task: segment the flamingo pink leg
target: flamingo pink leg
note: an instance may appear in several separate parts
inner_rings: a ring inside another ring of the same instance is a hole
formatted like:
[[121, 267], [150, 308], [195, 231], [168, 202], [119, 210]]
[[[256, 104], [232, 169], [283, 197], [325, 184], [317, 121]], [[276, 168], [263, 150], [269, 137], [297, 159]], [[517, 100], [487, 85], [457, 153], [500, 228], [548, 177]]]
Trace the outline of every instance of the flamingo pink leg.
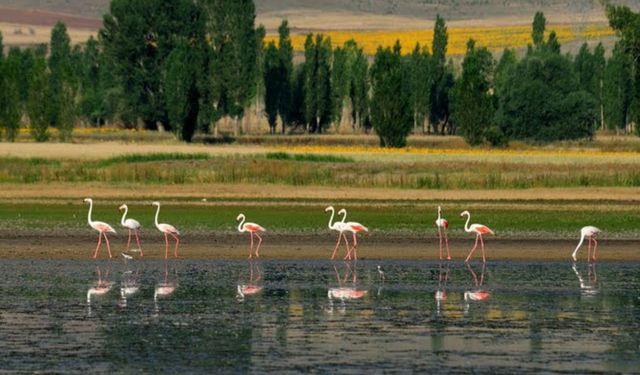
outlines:
[[353, 245], [350, 250], [348, 250], [347, 254], [344, 258], [344, 260], [351, 260], [351, 253], [353, 250], [354, 256], [354, 260], [357, 260], [357, 251], [356, 251], [358, 243], [357, 242], [357, 237], [355, 231], [353, 234]]
[[129, 251], [131, 241], [131, 237], [132, 233], [131, 234], [131, 229], [128, 229], [128, 240], [127, 244], [126, 249], [125, 251]]
[[262, 240], [261, 236], [257, 233], [255, 233], [256, 237], [258, 237], [259, 242], [256, 248], [255, 254], [256, 258], [259, 258], [259, 250]]
[[143, 257], [144, 256], [140, 242], [137, 228], [135, 231], [134, 229], [134, 235], [135, 233], [136, 240], [138, 247], [140, 250], [141, 257]]
[[593, 256], [592, 260], [596, 261], [595, 260], [597, 259], [596, 256], [597, 242], [595, 238], [593, 238], [594, 246]]
[[97, 257], [98, 251], [100, 247], [102, 238], [102, 232], [99, 232], [98, 242], [97, 245], [93, 258], [95, 259]]
[[178, 257], [177, 253], [179, 244], [179, 239], [175, 234], [171, 233], [170, 234], [176, 241], [176, 245], [174, 251], [174, 257]]
[[448, 242], [448, 238], [447, 229], [444, 230], [445, 239], [447, 254], [447, 260], [451, 260], [450, 252]]
[[168, 237], [166, 232], [164, 233], [165, 241], [165, 259], [168, 259], [168, 248], [169, 244], [168, 243]]
[[589, 239], [588, 246], [588, 258], [587, 258], [588, 260], [591, 259], [591, 245], [592, 237], [587, 238]]
[[254, 244], [253, 236], [253, 232], [250, 232], [250, 247], [249, 258], [252, 258], [253, 254], [253, 242]]
[[[344, 236], [344, 233], [340, 233], [335, 247], [331, 257], [331, 260], [334, 260], [336, 254], [339, 246], [342, 239], [343, 237], [346, 241], [346, 236]], [[346, 242], [347, 250], [348, 250], [348, 242]]]
[[479, 235], [481, 244], [482, 255], [483, 259], [483, 263], [487, 262], [486, 261], [485, 254], [484, 244], [482, 235]]
[[109, 258], [112, 258], [112, 254], [110, 250], [110, 244], [107, 236], [106, 233], [103, 232], [104, 237], [107, 245], [109, 256]]
[[442, 260], [443, 256], [443, 251], [442, 253], [443, 247], [443, 240], [442, 229], [439, 225], [438, 227], [439, 241], [439, 259]]
[[478, 235], [476, 235], [476, 239], [475, 243], [473, 247], [468, 255], [468, 256], [465, 260], [465, 262], [468, 262], [472, 255], [476, 249], [478, 244], [478, 241], [480, 236]]

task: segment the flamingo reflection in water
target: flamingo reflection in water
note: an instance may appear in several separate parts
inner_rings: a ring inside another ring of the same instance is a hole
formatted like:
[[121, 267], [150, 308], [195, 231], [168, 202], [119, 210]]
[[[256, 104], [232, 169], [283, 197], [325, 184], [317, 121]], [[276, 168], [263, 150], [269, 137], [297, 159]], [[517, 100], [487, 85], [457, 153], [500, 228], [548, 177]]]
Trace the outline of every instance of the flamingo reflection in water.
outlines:
[[464, 294], [464, 299], [465, 303], [464, 308], [464, 312], [466, 315], [469, 311], [471, 301], [472, 302], [484, 301], [489, 299], [491, 295], [490, 292], [482, 288], [484, 282], [484, 278], [486, 269], [486, 263], [483, 262], [482, 266], [481, 275], [479, 281], [476, 274], [467, 262], [468, 269], [472, 275], [474, 281], [475, 287], [473, 290], [465, 291]]
[[107, 268], [104, 279], [102, 276], [101, 270], [98, 265], [96, 268], [98, 279], [96, 283], [93, 287], [89, 288], [87, 292], [87, 317], [92, 315], [91, 301], [93, 296], [103, 296], [107, 294], [112, 288], [112, 284], [108, 281], [109, 273], [109, 268]]
[[125, 266], [125, 270], [122, 274], [120, 285], [120, 298], [118, 306], [122, 308], [127, 308], [127, 299], [132, 296], [139, 292], [140, 288], [138, 281], [138, 271], [132, 271], [129, 267], [129, 261], [132, 261], [132, 257], [124, 253], [120, 255], [122, 255], [124, 262]]
[[156, 284], [153, 297], [154, 301], [155, 317], [157, 317], [159, 313], [159, 306], [158, 302], [159, 298], [164, 298], [169, 296], [174, 293], [178, 286], [177, 279], [177, 272], [174, 267], [174, 276], [172, 281], [169, 277], [168, 265], [165, 260], [164, 269], [164, 277], [163, 281]]
[[587, 280], [583, 279], [581, 274], [577, 268], [576, 263], [573, 263], [572, 268], [578, 279], [580, 285], [581, 297], [591, 298], [596, 296], [599, 292], [597, 281], [596, 267], [595, 263], [590, 263], [588, 266], [588, 276]]
[[436, 307], [436, 312], [437, 316], [441, 316], [442, 304], [445, 303], [448, 297], [446, 290], [449, 274], [449, 263], [446, 263], [446, 266], [444, 266], [442, 261], [439, 266], [438, 281], [438, 287], [435, 293]]
[[[345, 313], [346, 309], [345, 301], [350, 300], [355, 300], [363, 298], [369, 291], [357, 289], [357, 264], [353, 264], [353, 270], [349, 264], [345, 262], [345, 272], [344, 277], [341, 278], [336, 266], [334, 264], [334, 270], [338, 286], [339, 287], [329, 288], [328, 291], [329, 306], [327, 310], [328, 313], [333, 313], [333, 300], [336, 299], [340, 300], [340, 313]], [[352, 277], [350, 286], [345, 286], [350, 275]]]
[[263, 278], [263, 271], [261, 267], [256, 263], [249, 261], [249, 282], [246, 284], [238, 284], [237, 287], [236, 300], [239, 302], [244, 302], [245, 297], [254, 295], [258, 294], [263, 291], [263, 287], [264, 286], [260, 285]]

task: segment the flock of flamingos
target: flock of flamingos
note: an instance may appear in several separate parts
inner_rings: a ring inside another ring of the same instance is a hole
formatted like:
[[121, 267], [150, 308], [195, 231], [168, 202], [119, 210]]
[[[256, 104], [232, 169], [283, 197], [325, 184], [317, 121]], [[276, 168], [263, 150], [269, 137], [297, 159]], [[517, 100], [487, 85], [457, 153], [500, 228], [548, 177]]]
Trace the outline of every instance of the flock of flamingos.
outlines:
[[[346, 222], [347, 211], [342, 209], [337, 213], [343, 218], [334, 221], [335, 211], [334, 207], [330, 206], [325, 209], [325, 212], [331, 212], [328, 228], [338, 232], [338, 240], [332, 254], [331, 259], [335, 259], [336, 254], [342, 240], [344, 239], [346, 250], [345, 260], [351, 260], [353, 255], [353, 259], [357, 260], [357, 233], [367, 232], [368, 228], [357, 222]], [[241, 212], [236, 219], [239, 223], [238, 232], [250, 232], [250, 243], [249, 258], [259, 257], [259, 249], [262, 242], [262, 238], [259, 233], [265, 232], [265, 228], [256, 223], [246, 222], [246, 217]], [[475, 243], [464, 262], [469, 262], [480, 241], [483, 264], [486, 260], [483, 235], [489, 234], [496, 235], [490, 228], [482, 224], [470, 224], [470, 211], [464, 211], [459, 215], [467, 217], [464, 229], [468, 233], [476, 233]], [[112, 226], [102, 221], [92, 221], [93, 200], [85, 197], [84, 202], [89, 203], [88, 218], [88, 224], [99, 233], [97, 246], [93, 258], [96, 258], [104, 236], [110, 259], [112, 256], [107, 233], [116, 233]], [[173, 225], [165, 223], [159, 223], [160, 203], [156, 201], [151, 204], [157, 207], [154, 222], [157, 229], [165, 235], [165, 259], [168, 258], [169, 246], [169, 235], [175, 240], [174, 256], [178, 257], [179, 237], [180, 233]], [[596, 260], [596, 254], [597, 244], [596, 237], [601, 231], [593, 226], [586, 226], [581, 229], [580, 241], [572, 254], [573, 261], [577, 261], [577, 253], [586, 238], [588, 239], [588, 259]], [[138, 233], [141, 225], [136, 219], [127, 218], [128, 210], [127, 204], [123, 204], [118, 208], [124, 211], [120, 224], [127, 229], [129, 233], [126, 251], [130, 249], [132, 233], [135, 237], [141, 257], [143, 254]], [[451, 260], [449, 249], [447, 232], [449, 225], [448, 221], [442, 216], [442, 209], [438, 205], [438, 214], [435, 224], [438, 230], [439, 240], [439, 258], [443, 260], [443, 242], [446, 248], [447, 254], [446, 259]], [[349, 245], [346, 232], [352, 233], [352, 246]], [[259, 240], [254, 253], [254, 236]], [[592, 241], [594, 245], [592, 257], [591, 252]], [[130, 256], [123, 254], [126, 258]]]

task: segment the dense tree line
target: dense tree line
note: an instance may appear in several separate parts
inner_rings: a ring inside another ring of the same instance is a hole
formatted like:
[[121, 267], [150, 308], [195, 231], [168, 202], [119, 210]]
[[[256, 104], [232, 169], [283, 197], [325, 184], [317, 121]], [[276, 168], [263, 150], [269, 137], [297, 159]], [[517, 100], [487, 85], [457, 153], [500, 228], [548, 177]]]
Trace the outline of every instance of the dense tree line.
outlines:
[[189, 142], [197, 132], [208, 133], [220, 120], [232, 125], [235, 134], [241, 133], [243, 119], [251, 108], [264, 114], [272, 134], [290, 131], [321, 133], [347, 125], [357, 132], [375, 131], [384, 147], [403, 147], [409, 133], [460, 134], [471, 144], [503, 145], [514, 139], [535, 142], [591, 138], [599, 127], [628, 132], [640, 115], [640, 15], [623, 6], [606, 6], [607, 16], [620, 38], [607, 60], [602, 44], [590, 49], [586, 42], [575, 56], [563, 54], [556, 33], [546, 31], [546, 19], [540, 11], [534, 15], [530, 46], [522, 56], [507, 48], [496, 61], [491, 52], [470, 40], [462, 60], [456, 63], [447, 56], [448, 34], [444, 18], [436, 17], [432, 45], [418, 44], [404, 54], [399, 42], [393, 47], [379, 48], [374, 57], [366, 56], [354, 40], [337, 47], [323, 34], [308, 34], [302, 62], [295, 64], [288, 23], [284, 20], [278, 30], [279, 40], [264, 45], [265, 28], [255, 26], [255, 6], [253, 0], [178, 0], [170, 2], [158, 0], [113, 0], [98, 37], [72, 47], [65, 25], [60, 23], [53, 27], [50, 44], [24, 48], [3, 48], [0, 34], [0, 123], [4, 139], [14, 141], [21, 125], [27, 124], [35, 141], [49, 140], [49, 129], [55, 128], [61, 141], [69, 140], [74, 125], [97, 126], [114, 123], [130, 128], [161, 129], [174, 132], [178, 138]]

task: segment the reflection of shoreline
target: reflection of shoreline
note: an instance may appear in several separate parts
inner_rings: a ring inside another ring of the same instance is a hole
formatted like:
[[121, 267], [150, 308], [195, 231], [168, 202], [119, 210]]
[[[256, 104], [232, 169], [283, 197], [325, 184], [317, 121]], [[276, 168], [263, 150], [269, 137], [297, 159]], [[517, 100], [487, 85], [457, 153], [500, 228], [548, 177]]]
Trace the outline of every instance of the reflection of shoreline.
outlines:
[[[3, 245], [0, 249], [0, 258], [11, 259], [40, 259], [43, 253], [52, 258], [86, 260], [87, 256], [87, 237], [68, 232], [69, 236], [30, 235], [1, 238]], [[490, 261], [559, 261], [566, 262], [568, 254], [549, 250], [553, 248], [575, 248], [575, 240], [546, 240], [538, 239], [534, 241], [523, 239], [512, 240], [511, 239], [492, 239], [490, 251]], [[269, 241], [271, 248], [269, 252], [269, 259], [290, 260], [304, 260], [327, 259], [326, 236], [301, 234], [287, 235], [270, 234]], [[425, 260], [425, 256], [431, 256], [430, 260], [437, 261], [437, 252], [425, 255], [425, 241], [420, 236], [404, 238], [386, 235], [382, 237], [374, 233], [369, 235], [367, 246], [367, 257], [372, 259], [389, 260]], [[186, 260], [217, 260], [221, 259], [246, 260], [246, 254], [233, 249], [238, 243], [231, 236], [221, 233], [215, 247], [211, 247], [211, 238], [216, 232], [204, 232], [190, 236], [189, 244], [180, 248], [180, 258]], [[636, 262], [640, 260], [637, 240], [623, 240], [607, 239], [607, 253], [602, 253], [602, 259], [609, 261], [629, 261]], [[450, 239], [450, 247], [466, 247], [469, 243], [459, 239]], [[145, 254], [145, 261], [160, 258], [157, 253]], [[426, 244], [437, 248], [438, 244], [435, 240]], [[148, 246], [157, 246], [162, 242], [152, 241]]]

